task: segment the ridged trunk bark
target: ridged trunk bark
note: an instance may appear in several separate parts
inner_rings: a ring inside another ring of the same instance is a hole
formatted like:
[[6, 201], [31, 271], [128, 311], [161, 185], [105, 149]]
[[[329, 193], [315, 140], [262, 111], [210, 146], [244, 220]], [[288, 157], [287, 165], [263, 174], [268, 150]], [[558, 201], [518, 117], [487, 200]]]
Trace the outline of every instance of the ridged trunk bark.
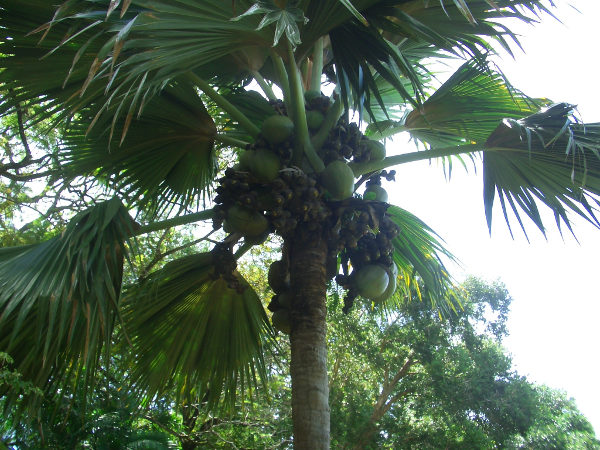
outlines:
[[291, 287], [294, 294], [291, 307], [292, 326], [290, 335], [291, 351], [292, 414], [294, 433], [294, 449], [299, 450], [310, 450], [329, 449], [330, 437], [330, 417], [327, 363], [326, 322], [326, 268], [327, 242], [316, 232], [311, 234], [305, 230], [300, 230], [289, 240]]

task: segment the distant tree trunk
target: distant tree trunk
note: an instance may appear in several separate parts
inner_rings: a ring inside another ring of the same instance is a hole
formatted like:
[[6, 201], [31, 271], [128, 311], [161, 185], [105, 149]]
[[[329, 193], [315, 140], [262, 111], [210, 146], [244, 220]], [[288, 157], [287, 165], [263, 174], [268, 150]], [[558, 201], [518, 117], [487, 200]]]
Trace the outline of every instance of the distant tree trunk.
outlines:
[[391, 408], [397, 401], [411, 393], [410, 389], [392, 395], [393, 392], [403, 378], [407, 376], [408, 370], [412, 367], [415, 362], [412, 352], [403, 365], [396, 373], [393, 377], [385, 382], [375, 405], [371, 416], [368, 423], [361, 433], [355, 441], [352, 450], [361, 450], [367, 445], [379, 428], [378, 424], [381, 419]]
[[291, 346], [292, 414], [294, 433], [294, 449], [299, 450], [311, 450], [328, 449], [330, 440], [330, 417], [327, 363], [326, 322], [326, 268], [327, 244], [319, 232], [310, 233], [302, 226], [289, 241], [291, 286], [294, 295], [291, 307], [292, 326], [290, 338]]

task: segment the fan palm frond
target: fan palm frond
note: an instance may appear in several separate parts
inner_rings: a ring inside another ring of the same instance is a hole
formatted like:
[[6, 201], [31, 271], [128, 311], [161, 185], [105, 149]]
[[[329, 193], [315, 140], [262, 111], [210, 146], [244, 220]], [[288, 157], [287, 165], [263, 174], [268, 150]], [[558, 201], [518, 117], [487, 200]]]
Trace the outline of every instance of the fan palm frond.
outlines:
[[0, 249], [0, 348], [15, 358], [15, 367], [25, 378], [44, 388], [58, 388], [66, 372], [72, 372], [78, 378], [84, 374], [88, 385], [92, 379], [102, 350], [108, 351], [118, 311], [126, 240], [134, 233], [134, 223], [118, 199], [113, 199], [85, 210], [73, 218], [62, 233], [47, 241], [15, 249]]
[[215, 154], [213, 150], [216, 127], [197, 92], [186, 84], [173, 82], [158, 95], [149, 100], [139, 117], [132, 117], [130, 112], [124, 120], [112, 121], [106, 114], [90, 129], [90, 124], [96, 119], [93, 108], [83, 110], [72, 120], [67, 129], [60, 154], [65, 161], [65, 171], [77, 175], [94, 174], [109, 181], [113, 187], [130, 201], [159, 212], [175, 204], [186, 207], [196, 201], [212, 181], [216, 171]]
[[519, 215], [519, 210], [524, 212], [543, 232], [544, 228], [536, 202], [540, 202], [552, 209], [559, 229], [562, 221], [571, 229], [567, 211], [571, 210], [596, 225], [600, 225], [594, 213], [600, 193], [600, 124], [582, 124], [573, 115], [574, 105], [560, 103], [520, 120], [507, 119], [497, 127], [487, 140], [483, 157], [484, 175], [484, 196], [487, 221], [490, 228], [494, 201], [497, 195], [508, 223], [508, 205], [525, 232], [524, 226]]
[[[90, 11], [91, 1], [65, 2], [59, 9], [51, 2], [36, 0], [25, 0], [4, 5], [0, 10], [0, 26], [2, 30], [2, 57], [0, 61], [0, 86], [12, 95], [4, 97], [0, 107], [0, 113], [6, 113], [17, 104], [24, 106], [35, 104], [42, 105], [46, 114], [38, 116], [37, 120], [53, 115], [70, 118], [74, 112], [91, 101], [104, 97], [108, 75], [117, 76], [114, 71], [106, 72], [103, 79], [93, 80], [99, 69], [96, 55], [103, 50], [104, 36], [117, 34], [114, 30], [124, 26], [129, 17], [106, 19], [106, 13]], [[76, 10], [76, 17], [68, 17], [69, 7]]]
[[410, 132], [411, 137], [431, 146], [445, 146], [469, 143], [483, 143], [504, 119], [518, 119], [538, 111], [542, 101], [531, 99], [513, 88], [499, 72], [490, 68], [486, 61], [474, 59], [465, 63], [419, 107], [409, 112], [403, 120], [378, 122], [371, 124], [366, 132], [369, 136], [379, 139], [404, 131]]
[[357, 20], [347, 20], [329, 30], [334, 63], [339, 84], [347, 105], [351, 105], [360, 112], [364, 105], [372, 120], [376, 118], [371, 109], [371, 104], [377, 102], [385, 111], [385, 104], [382, 100], [375, 81], [375, 73], [383, 78], [400, 93], [403, 103], [419, 104], [424, 95], [425, 83], [428, 79], [414, 62], [402, 50], [402, 44], [413, 43], [428, 47], [435, 53], [443, 51], [456, 55], [467, 54], [473, 57], [480, 57], [493, 50], [488, 41], [495, 40], [510, 51], [507, 38], [517, 42], [517, 37], [499, 20], [508, 17], [532, 23], [539, 12], [547, 10], [539, 1], [529, 0], [512, 1], [506, 0], [492, 3], [484, 0], [471, 1], [409, 2], [390, 1], [374, 2], [360, 11], [369, 25]]
[[212, 253], [201, 253], [174, 261], [152, 275], [143, 285], [132, 288], [125, 297], [123, 315], [125, 326], [133, 344], [131, 378], [137, 388], [150, 397], [173, 388], [181, 395], [191, 392], [215, 406], [224, 395], [225, 404], [232, 405], [238, 388], [243, 388], [256, 381], [257, 374], [264, 376], [264, 363], [262, 355], [262, 340], [271, 328], [263, 307], [255, 292], [239, 274], [234, 273], [234, 281], [227, 281], [215, 275]]

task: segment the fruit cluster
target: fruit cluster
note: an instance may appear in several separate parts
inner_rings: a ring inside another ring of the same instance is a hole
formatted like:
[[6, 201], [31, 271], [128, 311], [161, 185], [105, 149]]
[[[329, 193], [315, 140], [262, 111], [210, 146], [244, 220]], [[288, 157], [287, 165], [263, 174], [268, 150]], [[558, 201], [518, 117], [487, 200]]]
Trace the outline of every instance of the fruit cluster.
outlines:
[[[399, 228], [385, 213], [386, 205], [379, 208], [371, 208], [371, 214], [365, 214], [364, 210], [345, 230], [346, 238], [344, 247], [341, 251], [341, 264], [344, 274], [336, 276], [336, 282], [348, 290], [345, 299], [344, 311], [347, 312], [352, 307], [354, 299], [359, 295], [378, 303], [386, 300], [394, 293], [396, 285], [397, 269], [393, 260], [393, 239], [399, 234]], [[352, 269], [352, 273], [348, 275], [350, 265]]]
[[[243, 237], [245, 241], [254, 244], [262, 243], [273, 231], [283, 237], [285, 242], [300, 227], [310, 233], [323, 233], [328, 243], [328, 278], [338, 275], [338, 255], [341, 255], [343, 274], [337, 277], [337, 281], [348, 290], [347, 307], [358, 294], [377, 302], [389, 297], [395, 288], [395, 266], [392, 259], [392, 240], [398, 232], [396, 225], [386, 216], [387, 194], [381, 186], [380, 177], [393, 178], [393, 174], [381, 172], [369, 178], [363, 199], [354, 196], [355, 186], [354, 173], [347, 163], [353, 161], [382, 160], [385, 156], [385, 147], [380, 143], [366, 138], [355, 124], [346, 122], [342, 119], [330, 131], [324, 144], [318, 152], [327, 167], [317, 175], [306, 161], [294, 166], [294, 124], [286, 115], [282, 103], [273, 107], [278, 113], [266, 119], [256, 140], [240, 154], [238, 163], [225, 171], [216, 190], [213, 224], [215, 229], [223, 227], [226, 232]], [[288, 330], [290, 297], [289, 288], [289, 264], [284, 260], [273, 263], [269, 271], [269, 282], [275, 293], [269, 308], [274, 313], [273, 320], [282, 331]], [[314, 133], [319, 130], [330, 107], [330, 99], [318, 93], [306, 92], [306, 114], [310, 132]], [[353, 273], [348, 274], [350, 265]]]
[[377, 141], [371, 140], [364, 136], [356, 123], [348, 123], [342, 119], [330, 132], [328, 138], [324, 144], [320, 154], [326, 165], [335, 160], [346, 159], [355, 162], [378, 161], [383, 160], [387, 154], [384, 145]]
[[244, 288], [239, 282], [238, 278], [233, 275], [237, 267], [237, 262], [232, 253], [232, 249], [231, 244], [225, 242], [215, 245], [211, 252], [213, 266], [215, 267], [214, 278], [223, 278], [227, 283], [228, 287], [242, 293]]

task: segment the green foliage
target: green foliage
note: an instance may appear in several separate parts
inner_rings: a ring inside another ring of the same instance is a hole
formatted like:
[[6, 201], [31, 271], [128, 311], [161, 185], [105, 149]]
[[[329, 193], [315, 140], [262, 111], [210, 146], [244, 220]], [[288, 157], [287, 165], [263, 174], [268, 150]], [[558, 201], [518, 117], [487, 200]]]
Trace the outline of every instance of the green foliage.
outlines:
[[[473, 296], [458, 305], [459, 294], [441, 260], [451, 256], [427, 225], [399, 207], [380, 204], [381, 215], [370, 201], [353, 197], [352, 188], [393, 164], [483, 152], [485, 206], [489, 224], [496, 197], [504, 211], [523, 212], [543, 231], [537, 202], [550, 207], [559, 224], [569, 225], [568, 210], [596, 223], [600, 173], [598, 124], [579, 124], [567, 103], [548, 108], [513, 89], [498, 71], [489, 69], [484, 57], [497, 43], [508, 51], [516, 36], [503, 21], [506, 16], [529, 24], [547, 9], [540, 0], [442, 0], [438, 2], [365, 0], [275, 1], [68, 0], [58, 6], [43, 0], [19, 0], [0, 7], [2, 57], [0, 61], [0, 112], [3, 122], [0, 196], [1, 244], [25, 246], [0, 248], [0, 349], [15, 358], [15, 370], [46, 392], [39, 423], [51, 430], [42, 445], [61, 435], [48, 411], [71, 411], [79, 424], [66, 417], [66, 445], [131, 448], [169, 445], [164, 439], [147, 440], [153, 431], [127, 421], [129, 409], [110, 405], [113, 389], [86, 413], [86, 399], [99, 395], [92, 382], [110, 364], [112, 341], [118, 341], [120, 372], [130, 381], [121, 400], [155, 407], [158, 396], [173, 400], [151, 419], [185, 444], [225, 447], [235, 441], [249, 447], [289, 443], [289, 417], [283, 409], [289, 393], [287, 341], [274, 343], [261, 295], [269, 290], [250, 272], [256, 290], [235, 270], [236, 260], [250, 245], [239, 225], [211, 252], [190, 254], [195, 239], [153, 235], [140, 241], [153, 246], [155, 254], [139, 256], [127, 280], [132, 282], [122, 298], [123, 264], [137, 234], [213, 216], [216, 230], [223, 221], [218, 208], [194, 215], [189, 213], [212, 198], [217, 171], [232, 166], [241, 149], [265, 142], [258, 128], [269, 115], [289, 116], [286, 131], [270, 143], [286, 141], [276, 158], [289, 157], [282, 171], [296, 181], [314, 181], [312, 192], [325, 208], [294, 204], [305, 215], [299, 230], [308, 236], [320, 227], [341, 231], [341, 212], [361, 203], [369, 220], [364, 231], [374, 236], [387, 218], [399, 231], [391, 238], [399, 291], [384, 302], [386, 316], [369, 304], [342, 317], [336, 291], [330, 306], [331, 382], [334, 443], [339, 446], [484, 448], [503, 445], [519, 433], [527, 437], [528, 428], [543, 421], [532, 414], [539, 393], [513, 371], [499, 344], [506, 330], [507, 296], [503, 288], [472, 281], [465, 288]], [[423, 151], [343, 164], [349, 173], [343, 191], [323, 200], [318, 172], [342, 155], [349, 143], [329, 138], [334, 128], [348, 140], [353, 110], [378, 138], [405, 130], [429, 146]], [[259, 378], [279, 389], [274, 407], [260, 407], [254, 423], [238, 409], [231, 420], [216, 406], [240, 407], [249, 390], [265, 394]], [[311, 137], [306, 120], [304, 89], [318, 90], [324, 79], [335, 84], [335, 93], [323, 102], [324, 121]], [[447, 82], [436, 90], [426, 62], [452, 55], [467, 61]], [[251, 193], [248, 178], [231, 179], [249, 204], [282, 173], [275, 163]], [[289, 245], [284, 225], [300, 223], [288, 217], [279, 228], [260, 211], [263, 232], [277, 231]], [[329, 267], [306, 267], [323, 272], [338, 265], [337, 236], [328, 236]], [[26, 386], [13, 378], [4, 404], [9, 411]], [[23, 209], [41, 200], [50, 205], [21, 227]], [[282, 202], [297, 201], [298, 186], [284, 183]], [[256, 79], [271, 101], [247, 91], [251, 77]], [[138, 219], [155, 221], [139, 228], [123, 205], [132, 208]], [[182, 257], [161, 265], [177, 252]], [[35, 191], [36, 179], [47, 187]], [[346, 239], [348, 248], [360, 239]]]
[[128, 338], [123, 344], [131, 343], [131, 379], [139, 390], [150, 398], [174, 391], [178, 398], [193, 394], [213, 406], [219, 403], [223, 392], [228, 407], [233, 406], [237, 387], [241, 386], [242, 392], [248, 383], [256, 383], [256, 373], [264, 374], [261, 336], [270, 328], [261, 303], [255, 292], [238, 273], [233, 280], [225, 280], [216, 274], [213, 253], [199, 253], [173, 261], [154, 273], [142, 283], [129, 288], [123, 301], [123, 319]]
[[535, 388], [537, 400], [537, 408], [535, 414], [535, 423], [524, 435], [515, 437], [510, 443], [509, 447], [533, 449], [531, 450], [573, 448], [590, 450], [600, 448], [600, 441], [595, 438], [593, 427], [585, 417], [578, 410], [574, 400], [566, 397], [565, 393], [543, 386], [539, 386]]
[[[173, 438], [144, 418], [150, 413], [141, 409], [137, 399], [127, 388], [123, 369], [118, 359], [114, 359], [108, 367], [103, 367], [100, 381], [84, 401], [67, 387], [59, 396], [43, 399], [40, 411], [35, 417], [20, 417], [16, 408], [7, 408], [0, 399], [0, 404], [5, 407], [4, 416], [6, 420], [4, 427], [0, 426], [0, 441], [5, 441], [9, 448], [28, 449], [48, 448], [53, 449], [77, 448], [114, 449], [131, 449], [145, 448], [160, 449], [175, 448]], [[157, 404], [152, 407], [151, 414], [158, 416], [168, 413], [164, 405]]]
[[84, 376], [84, 386], [92, 383], [93, 371], [102, 350], [108, 351], [112, 340], [112, 330], [119, 313], [119, 301], [126, 239], [132, 235], [133, 222], [119, 201], [115, 198], [78, 214], [61, 234], [49, 240], [28, 246], [4, 248], [0, 250], [0, 305], [2, 309], [0, 343], [15, 358], [17, 370], [39, 387], [64, 384], [63, 373], [75, 370], [77, 380]]

